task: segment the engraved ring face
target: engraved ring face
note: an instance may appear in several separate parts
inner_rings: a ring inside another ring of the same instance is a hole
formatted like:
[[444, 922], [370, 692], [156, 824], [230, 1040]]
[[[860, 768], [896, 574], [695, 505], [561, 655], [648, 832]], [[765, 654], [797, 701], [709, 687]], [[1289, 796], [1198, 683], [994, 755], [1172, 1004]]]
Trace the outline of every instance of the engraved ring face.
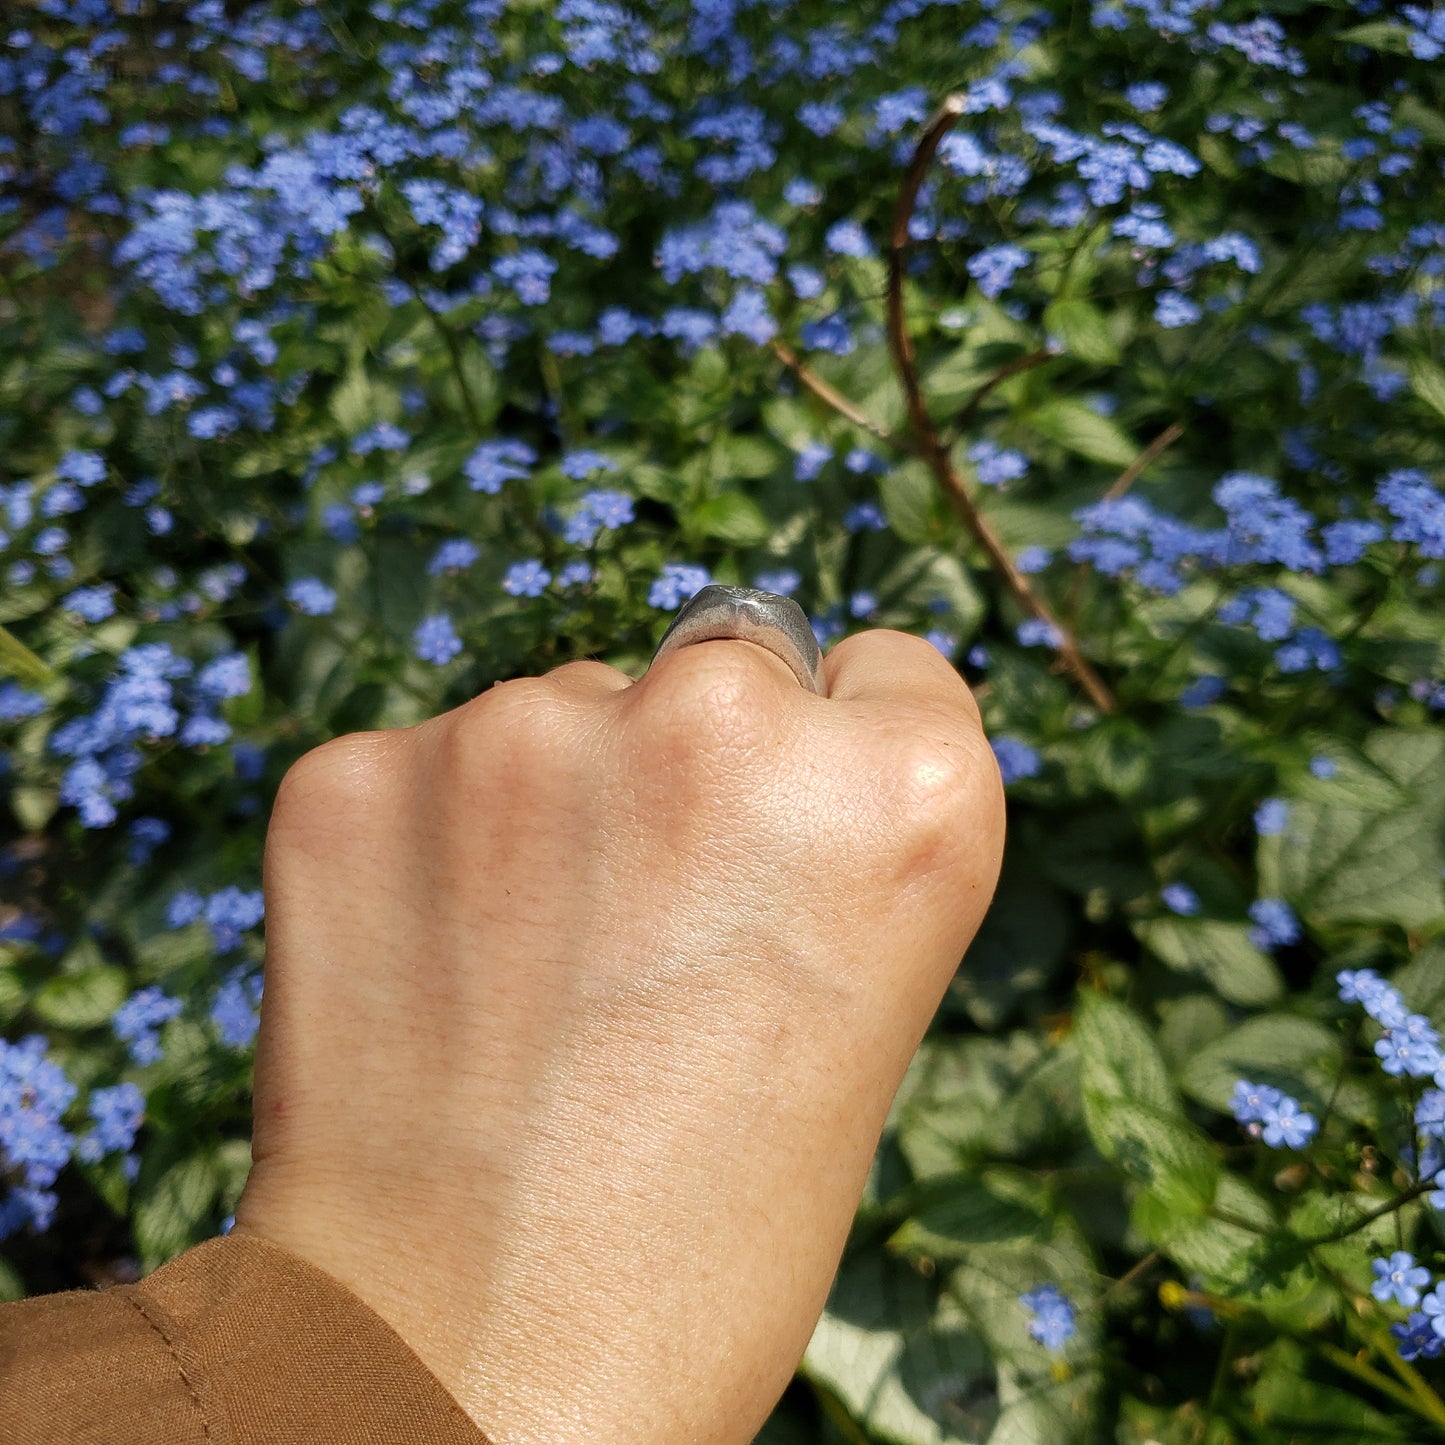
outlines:
[[652, 662], [677, 648], [713, 639], [746, 640], [764, 647], [788, 665], [805, 689], [820, 696], [827, 695], [821, 653], [807, 616], [796, 602], [780, 595], [754, 589], [713, 584], [702, 588], [681, 608], [659, 644]]

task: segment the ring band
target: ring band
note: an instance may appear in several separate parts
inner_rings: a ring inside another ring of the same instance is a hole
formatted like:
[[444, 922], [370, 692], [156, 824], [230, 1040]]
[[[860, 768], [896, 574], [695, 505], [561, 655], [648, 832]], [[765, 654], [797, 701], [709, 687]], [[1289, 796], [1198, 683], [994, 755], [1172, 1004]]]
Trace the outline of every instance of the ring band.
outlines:
[[807, 691], [826, 697], [826, 686], [820, 649], [805, 612], [791, 598], [755, 589], [711, 584], [702, 588], [680, 609], [658, 645], [652, 662], [679, 648], [708, 640], [745, 640], [763, 647], [785, 662]]

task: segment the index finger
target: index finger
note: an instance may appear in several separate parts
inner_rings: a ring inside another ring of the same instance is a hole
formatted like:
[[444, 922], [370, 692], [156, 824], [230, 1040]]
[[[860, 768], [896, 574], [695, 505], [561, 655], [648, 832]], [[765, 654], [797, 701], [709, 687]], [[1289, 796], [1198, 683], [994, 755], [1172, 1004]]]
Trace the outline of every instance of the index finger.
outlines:
[[981, 716], [973, 694], [951, 663], [928, 640], [890, 629], [874, 629], [845, 638], [824, 657], [824, 667], [830, 701], [876, 702], [901, 711], [920, 708], [964, 718], [970, 726], [982, 730]]

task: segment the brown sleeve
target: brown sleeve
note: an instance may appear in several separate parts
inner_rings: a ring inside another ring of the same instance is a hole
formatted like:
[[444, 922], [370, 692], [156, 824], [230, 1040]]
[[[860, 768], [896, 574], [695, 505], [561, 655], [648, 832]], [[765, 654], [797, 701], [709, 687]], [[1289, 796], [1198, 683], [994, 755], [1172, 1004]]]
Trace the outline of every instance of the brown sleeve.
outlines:
[[483, 1435], [399, 1336], [360, 1300], [326, 1274], [276, 1245], [249, 1236], [209, 1239], [133, 1286], [70, 1292], [0, 1306], [0, 1442], [8, 1445], [302, 1445], [487, 1445]]

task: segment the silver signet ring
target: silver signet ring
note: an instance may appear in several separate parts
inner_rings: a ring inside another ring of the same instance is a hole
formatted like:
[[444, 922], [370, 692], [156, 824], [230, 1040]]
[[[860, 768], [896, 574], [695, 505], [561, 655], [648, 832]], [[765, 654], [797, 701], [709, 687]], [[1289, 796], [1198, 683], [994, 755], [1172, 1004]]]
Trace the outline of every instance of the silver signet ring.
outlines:
[[791, 598], [755, 589], [711, 584], [702, 588], [680, 609], [658, 645], [652, 662], [677, 649], [708, 640], [745, 640], [763, 647], [786, 663], [806, 690], [820, 696], [827, 696], [820, 649], [805, 612]]

